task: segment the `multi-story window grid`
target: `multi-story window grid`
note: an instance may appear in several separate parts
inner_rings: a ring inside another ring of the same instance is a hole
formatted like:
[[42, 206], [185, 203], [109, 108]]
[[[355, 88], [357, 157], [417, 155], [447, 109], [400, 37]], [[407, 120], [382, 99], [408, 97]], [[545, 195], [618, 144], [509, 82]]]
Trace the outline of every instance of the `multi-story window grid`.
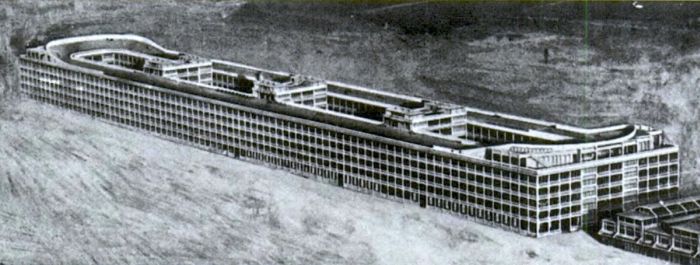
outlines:
[[[264, 89], [277, 84], [262, 78], [260, 72], [270, 75], [279, 73], [243, 66], [240, 73], [226, 73], [221, 69], [240, 65], [226, 62], [198, 63], [194, 72], [215, 73], [214, 82], [198, 83], [188, 78], [158, 76], [155, 70], [141, 68], [144, 64], [160, 69], [157, 61], [135, 57], [116, 57], [127, 62], [114, 61], [120, 43], [135, 43], [168, 52], [148, 40], [132, 35], [105, 35], [61, 40], [30, 50], [21, 57], [21, 84], [23, 93], [33, 99], [81, 112], [106, 120], [152, 132], [166, 138], [186, 142], [209, 150], [285, 168], [351, 189], [371, 193], [383, 197], [440, 209], [531, 236], [538, 236], [579, 229], [592, 213], [620, 209], [623, 204], [671, 196], [679, 190], [678, 147], [663, 143], [661, 132], [644, 126], [626, 126], [590, 133], [586, 130], [560, 125], [556, 128], [517, 130], [513, 126], [540, 126], [543, 122], [501, 114], [490, 114], [480, 110], [420, 102], [393, 104], [378, 102], [377, 98], [398, 102], [408, 97], [386, 94], [354, 99], [346, 94], [373, 95], [371, 91], [335, 83], [329, 92], [317, 82], [273, 77], [293, 85], [314, 84], [299, 88], [276, 87]], [[313, 98], [328, 96], [318, 105], [290, 100], [275, 103], [275, 96], [311, 93], [294, 91], [314, 91]], [[338, 115], [366, 127], [348, 126], [299, 113], [299, 111]], [[112, 61], [101, 63], [102, 57], [76, 48], [75, 43], [92, 43], [93, 49], [109, 47]], [[189, 89], [198, 86], [211, 90], [231, 91], [224, 97], [210, 97], [203, 90]], [[254, 84], [245, 78], [245, 71], [258, 71]], [[154, 82], [134, 74], [135, 70], [145, 71]], [[251, 85], [233, 92], [234, 82]], [[422, 112], [437, 113], [434, 122]], [[463, 147], [441, 147], [446, 141]], [[348, 116], [358, 111], [362, 113], [356, 119]], [[87, 52], [82, 60], [72, 55]], [[400, 105], [410, 110], [405, 112], [393, 105]], [[348, 89], [342, 96], [338, 89]], [[434, 140], [435, 146], [423, 143]], [[251, 98], [239, 95], [249, 93]]]

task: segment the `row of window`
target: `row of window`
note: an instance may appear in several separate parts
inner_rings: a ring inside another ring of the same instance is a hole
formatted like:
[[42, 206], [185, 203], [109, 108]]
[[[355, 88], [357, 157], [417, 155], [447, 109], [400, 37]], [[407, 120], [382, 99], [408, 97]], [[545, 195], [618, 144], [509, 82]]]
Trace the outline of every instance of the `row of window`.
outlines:
[[679, 184], [679, 180], [677, 175], [672, 175], [669, 177], [664, 177], [656, 179], [644, 180], [640, 181], [638, 184], [638, 188], [641, 190], [652, 190], [665, 187], [669, 185], [672, 186], [678, 186]]
[[658, 176], [664, 176], [670, 174], [668, 173], [675, 174], [673, 173], [678, 173], [678, 164], [672, 164], [670, 165], [666, 165], [658, 167], [652, 167], [647, 169], [643, 169], [639, 171], [639, 177], [642, 178], [647, 177], [652, 178]]
[[674, 153], [658, 155], [659, 156], [653, 156], [646, 158], [639, 159], [639, 163], [640, 167], [648, 164], [653, 165], [659, 163], [676, 162], [678, 159], [678, 153], [674, 152]]
[[326, 101], [328, 110], [334, 111], [347, 114], [379, 121], [382, 121], [385, 113], [386, 109], [382, 107], [370, 105], [354, 101], [339, 98], [331, 96], [328, 96]]
[[[648, 245], [653, 245], [659, 248], [667, 248], [672, 242], [674, 251], [685, 251], [691, 253], [697, 252], [698, 242], [698, 238], [696, 234], [686, 235], [675, 234], [670, 236], [662, 235], [656, 235], [653, 233], [645, 232], [642, 241], [637, 241], [637, 244], [642, 243]], [[619, 235], [626, 237], [631, 240], [635, 240], [635, 241], [641, 237], [642, 230], [638, 226], [625, 224], [626, 223], [618, 223]], [[606, 229], [614, 229], [614, 227], [606, 226]], [[612, 223], [608, 224], [612, 226]], [[677, 231], [673, 233], [679, 232]]]

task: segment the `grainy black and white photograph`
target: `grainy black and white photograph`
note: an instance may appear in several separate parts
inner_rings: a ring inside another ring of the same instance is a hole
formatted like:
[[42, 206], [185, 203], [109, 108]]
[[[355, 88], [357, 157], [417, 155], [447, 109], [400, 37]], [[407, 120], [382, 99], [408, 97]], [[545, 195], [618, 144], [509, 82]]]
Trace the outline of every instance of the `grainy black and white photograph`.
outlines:
[[384, 1], [108, 0], [1, 0], [0, 11], [0, 265], [31, 264], [437, 264], [442, 265], [565, 264], [700, 264], [700, 3], [673, 1]]

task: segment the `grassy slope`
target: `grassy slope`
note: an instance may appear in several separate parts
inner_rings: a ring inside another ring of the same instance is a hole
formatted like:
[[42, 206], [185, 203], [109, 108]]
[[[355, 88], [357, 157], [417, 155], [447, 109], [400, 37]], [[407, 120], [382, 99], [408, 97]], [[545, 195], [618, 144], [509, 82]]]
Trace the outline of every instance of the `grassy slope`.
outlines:
[[424, 209], [334, 187], [278, 170], [239, 161], [101, 122], [82, 115], [29, 101], [24, 101], [0, 113], [0, 130], [5, 135], [0, 144], [0, 159], [4, 162], [0, 174], [0, 260], [5, 264], [208, 264], [449, 264], [611, 264], [625, 262], [632, 264], [655, 264], [656, 260], [600, 245], [583, 232], [539, 239], [528, 238], [432, 210]]

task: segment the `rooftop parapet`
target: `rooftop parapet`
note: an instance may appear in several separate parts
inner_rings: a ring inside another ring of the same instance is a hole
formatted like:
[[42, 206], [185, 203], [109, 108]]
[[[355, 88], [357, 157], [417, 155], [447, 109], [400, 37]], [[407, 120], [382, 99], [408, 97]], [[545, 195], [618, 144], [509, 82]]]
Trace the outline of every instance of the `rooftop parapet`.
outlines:
[[118, 67], [164, 77], [176, 80], [190, 81], [207, 85], [212, 85], [212, 62], [196, 56], [181, 54], [176, 58], [167, 58], [156, 56], [134, 51], [119, 49], [96, 49], [92, 50], [76, 52], [70, 55], [71, 60], [87, 64], [95, 64], [111, 68]]

